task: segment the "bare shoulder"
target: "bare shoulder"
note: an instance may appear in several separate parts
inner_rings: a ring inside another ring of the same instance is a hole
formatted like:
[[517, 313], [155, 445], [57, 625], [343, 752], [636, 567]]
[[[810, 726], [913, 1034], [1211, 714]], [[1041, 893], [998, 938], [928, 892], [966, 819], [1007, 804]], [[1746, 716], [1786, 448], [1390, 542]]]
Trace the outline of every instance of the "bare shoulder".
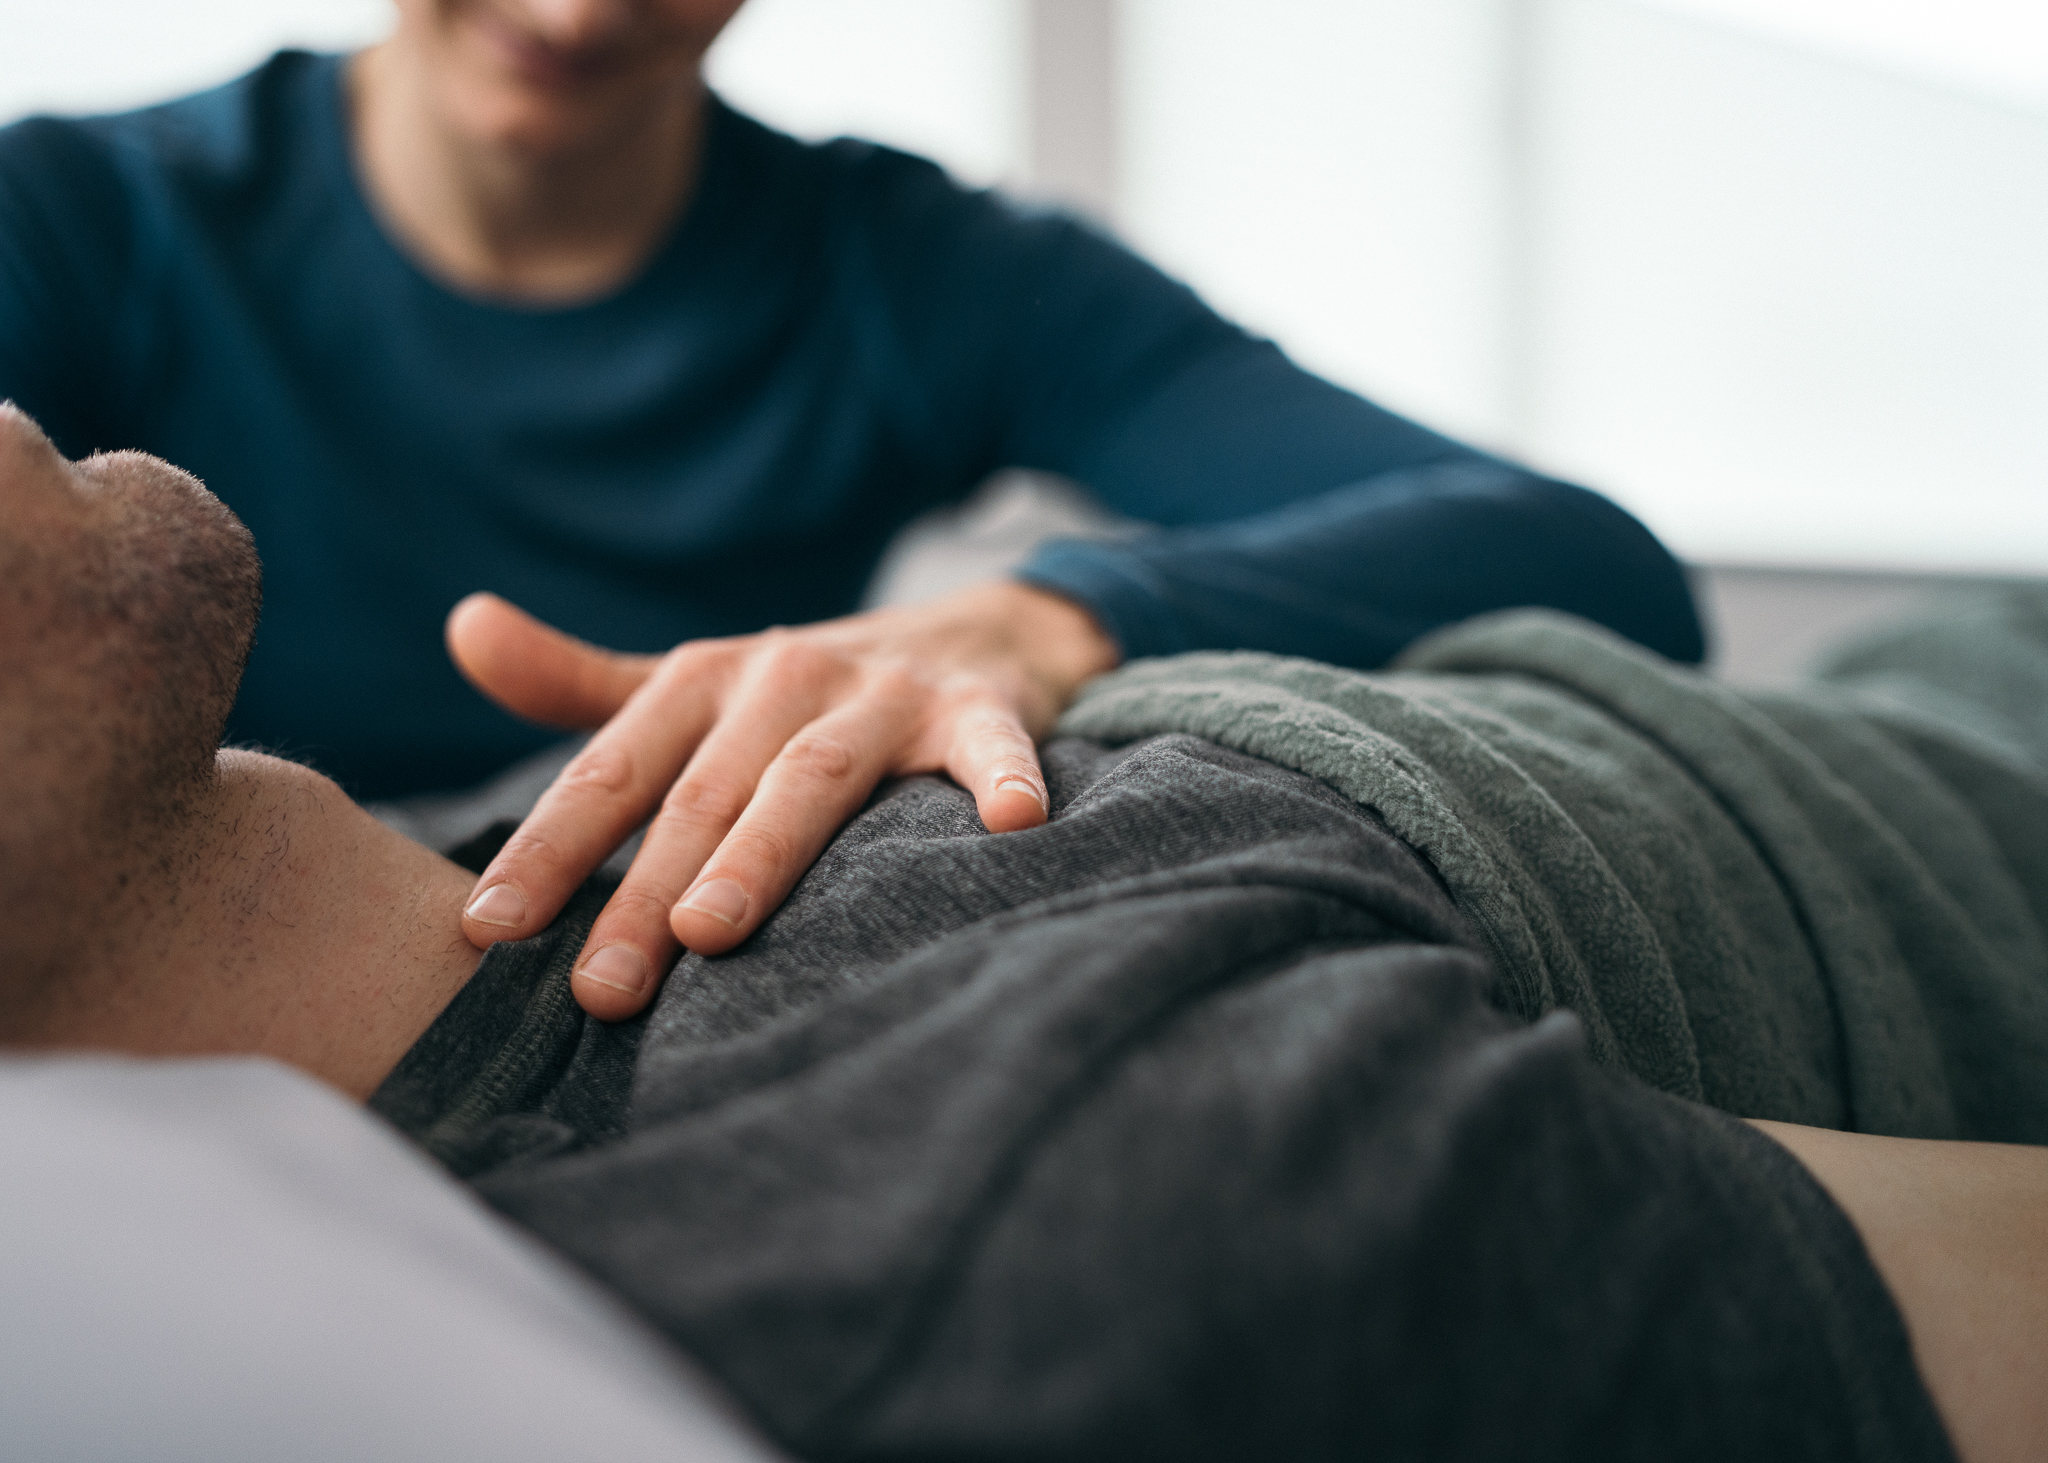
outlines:
[[1923, 1376], [1964, 1463], [2000, 1463], [2040, 1457], [2048, 1447], [2048, 1147], [1882, 1137], [1756, 1120], [1753, 1125], [1786, 1148], [1806, 1166], [1851, 1219], [1900, 1309]]

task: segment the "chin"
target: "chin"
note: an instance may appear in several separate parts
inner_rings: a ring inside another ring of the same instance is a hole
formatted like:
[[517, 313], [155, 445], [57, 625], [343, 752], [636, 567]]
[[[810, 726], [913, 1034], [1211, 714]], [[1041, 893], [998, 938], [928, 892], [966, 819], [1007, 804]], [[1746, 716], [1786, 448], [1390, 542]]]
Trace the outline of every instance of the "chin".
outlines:
[[224, 747], [215, 754], [215, 769], [222, 783], [290, 790], [298, 798], [333, 809], [357, 806], [340, 785], [314, 768], [288, 758], [248, 747]]
[[466, 77], [450, 99], [456, 125], [472, 139], [489, 147], [541, 160], [552, 157], [572, 158], [607, 145], [617, 133], [631, 129], [645, 112], [649, 98], [643, 94], [615, 95], [622, 88], [585, 86], [538, 87], [499, 77]]
[[597, 120], [586, 114], [591, 110], [551, 97], [535, 97], [516, 86], [479, 82], [463, 87], [455, 105], [456, 123], [466, 135], [493, 149], [539, 159], [555, 156], [573, 156], [593, 145], [604, 130]]
[[680, 86], [696, 85], [702, 55], [733, 6], [723, 6], [715, 24], [677, 25], [566, 52], [540, 44], [489, 6], [447, 5], [428, 43], [429, 66], [442, 79], [444, 99], [457, 126], [478, 142], [535, 156], [568, 155], [605, 143], [616, 132], [633, 127]]

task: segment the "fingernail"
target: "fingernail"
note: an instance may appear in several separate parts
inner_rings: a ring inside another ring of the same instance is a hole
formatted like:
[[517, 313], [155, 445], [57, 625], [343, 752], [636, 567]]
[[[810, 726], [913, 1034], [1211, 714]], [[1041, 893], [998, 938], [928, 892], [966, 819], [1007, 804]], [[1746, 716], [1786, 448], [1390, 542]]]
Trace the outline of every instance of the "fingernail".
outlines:
[[1026, 779], [1012, 777], [1002, 780], [995, 786], [995, 791], [1007, 791], [1018, 792], [1030, 797], [1044, 809], [1048, 809], [1045, 795], [1039, 787]]
[[749, 901], [746, 892], [733, 880], [720, 878], [708, 881], [691, 891], [681, 904], [681, 908], [707, 914], [735, 928], [745, 916]]
[[626, 944], [612, 944], [601, 947], [586, 959], [578, 973], [591, 980], [629, 995], [638, 995], [645, 988], [648, 971], [647, 961], [638, 950]]
[[483, 924], [501, 927], [515, 927], [523, 918], [527, 903], [524, 894], [509, 884], [497, 884], [477, 894], [466, 908], [465, 913], [468, 918]]

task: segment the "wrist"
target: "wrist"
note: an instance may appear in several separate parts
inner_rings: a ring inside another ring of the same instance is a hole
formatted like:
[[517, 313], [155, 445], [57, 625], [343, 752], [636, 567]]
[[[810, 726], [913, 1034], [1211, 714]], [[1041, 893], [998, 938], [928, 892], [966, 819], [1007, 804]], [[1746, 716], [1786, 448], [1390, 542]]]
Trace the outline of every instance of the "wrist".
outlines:
[[1053, 591], [1011, 579], [989, 587], [998, 593], [1001, 613], [1018, 650], [1034, 678], [1054, 694], [1062, 707], [1086, 680], [1115, 668], [1122, 660], [1121, 649], [1086, 607]]

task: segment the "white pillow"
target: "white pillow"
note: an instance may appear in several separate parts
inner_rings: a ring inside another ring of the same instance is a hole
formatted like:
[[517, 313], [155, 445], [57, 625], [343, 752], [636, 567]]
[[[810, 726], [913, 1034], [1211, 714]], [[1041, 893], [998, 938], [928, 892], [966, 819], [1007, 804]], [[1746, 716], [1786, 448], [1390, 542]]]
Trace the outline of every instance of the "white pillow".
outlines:
[[775, 1457], [698, 1372], [585, 1279], [491, 1213], [378, 1120], [313, 1080], [269, 1061], [237, 1058], [148, 1062], [106, 1057], [0, 1058], [0, 1453], [9, 1459], [234, 1463], [257, 1459], [506, 1463], [587, 1458], [762, 1463]]

